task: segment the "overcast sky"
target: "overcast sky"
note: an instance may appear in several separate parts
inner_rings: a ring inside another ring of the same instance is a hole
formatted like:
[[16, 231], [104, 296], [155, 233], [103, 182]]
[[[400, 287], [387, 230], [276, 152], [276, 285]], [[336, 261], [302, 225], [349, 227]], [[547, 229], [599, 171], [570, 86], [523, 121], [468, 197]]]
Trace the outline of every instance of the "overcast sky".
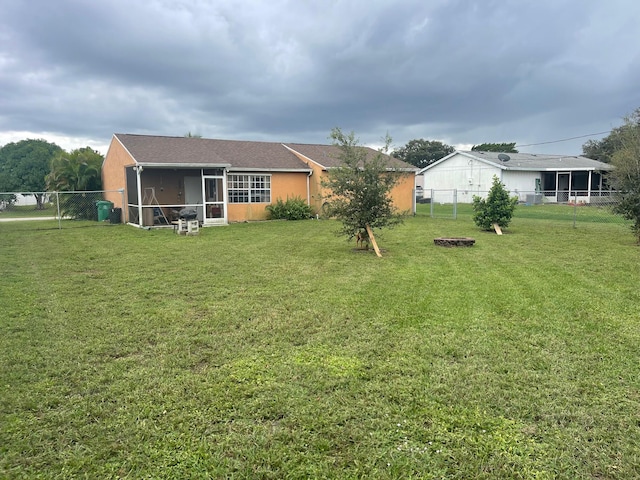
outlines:
[[636, 0], [400, 0], [388, 1], [366, 0], [0, 0], [0, 145], [27, 138], [46, 138], [68, 150], [89, 145], [105, 154], [113, 132], [183, 136], [188, 132], [212, 138], [327, 144], [332, 126], [355, 132], [363, 144], [376, 145], [388, 131], [398, 148], [413, 138], [436, 139], [463, 149], [484, 142], [517, 142], [521, 152], [579, 154], [583, 143], [600, 135], [561, 142], [525, 146], [607, 131], [621, 124], [621, 118], [640, 106], [640, 3]]

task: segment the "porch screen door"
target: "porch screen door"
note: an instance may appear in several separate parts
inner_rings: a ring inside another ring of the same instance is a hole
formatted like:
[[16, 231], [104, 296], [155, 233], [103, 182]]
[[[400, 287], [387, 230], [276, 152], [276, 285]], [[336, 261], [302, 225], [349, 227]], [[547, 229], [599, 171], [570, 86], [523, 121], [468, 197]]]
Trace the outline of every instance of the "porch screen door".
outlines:
[[558, 175], [557, 188], [558, 192], [557, 197], [557, 203], [565, 203], [569, 201], [570, 173], [559, 173]]
[[223, 175], [218, 176], [208, 175], [204, 175], [205, 193], [205, 223], [212, 224], [218, 223], [222, 224], [226, 223], [225, 192], [225, 188], [226, 186]]

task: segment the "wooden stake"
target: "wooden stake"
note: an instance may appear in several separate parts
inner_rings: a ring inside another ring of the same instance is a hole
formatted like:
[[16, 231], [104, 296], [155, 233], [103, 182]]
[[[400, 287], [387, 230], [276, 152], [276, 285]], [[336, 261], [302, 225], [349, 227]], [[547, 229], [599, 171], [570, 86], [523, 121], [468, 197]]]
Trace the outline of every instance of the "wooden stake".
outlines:
[[374, 248], [375, 253], [378, 257], [382, 257], [382, 256], [378, 247], [372, 230], [368, 224], [366, 226], [366, 230], [370, 240]]
[[494, 229], [497, 234], [498, 235], [502, 235], [502, 232], [500, 226], [496, 223], [491, 224], [493, 225]]

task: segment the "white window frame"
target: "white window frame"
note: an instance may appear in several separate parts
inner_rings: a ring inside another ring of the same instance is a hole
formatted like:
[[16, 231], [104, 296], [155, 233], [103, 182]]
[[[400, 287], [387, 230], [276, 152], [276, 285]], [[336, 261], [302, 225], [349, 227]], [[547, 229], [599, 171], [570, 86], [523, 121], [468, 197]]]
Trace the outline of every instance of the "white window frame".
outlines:
[[267, 204], [271, 203], [271, 175], [259, 174], [243, 174], [229, 173], [227, 176], [227, 186], [228, 202], [231, 204], [253, 204], [260, 203]]

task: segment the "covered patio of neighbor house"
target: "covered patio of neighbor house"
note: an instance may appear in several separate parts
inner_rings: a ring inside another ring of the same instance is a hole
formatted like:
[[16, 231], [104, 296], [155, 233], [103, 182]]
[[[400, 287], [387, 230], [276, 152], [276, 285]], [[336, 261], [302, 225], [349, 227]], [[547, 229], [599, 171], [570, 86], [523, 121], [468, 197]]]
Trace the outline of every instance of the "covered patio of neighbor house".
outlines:
[[606, 183], [606, 177], [602, 171], [588, 170], [570, 170], [568, 171], [544, 171], [540, 173], [541, 178], [538, 181], [539, 189], [537, 189], [547, 202], [556, 203], [567, 203], [571, 199], [576, 199], [581, 203], [599, 203], [606, 202], [613, 193]]

